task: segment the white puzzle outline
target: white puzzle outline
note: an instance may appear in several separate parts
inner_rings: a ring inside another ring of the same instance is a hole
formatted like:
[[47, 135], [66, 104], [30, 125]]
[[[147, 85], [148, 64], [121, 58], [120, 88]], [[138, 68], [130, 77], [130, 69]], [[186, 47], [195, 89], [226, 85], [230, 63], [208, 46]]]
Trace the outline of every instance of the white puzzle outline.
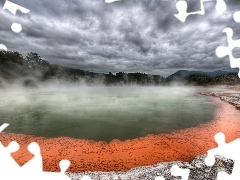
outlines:
[[[14, 3], [10, 1], [6, 0], [2, 9], [5, 10], [9, 10], [12, 14], [16, 15], [17, 10], [19, 10], [23, 13], [26, 14], [30, 12], [30, 10]], [[22, 25], [18, 23], [12, 23], [11, 27], [12, 31], [16, 33], [20, 33], [22, 30]], [[3, 44], [0, 44], [0, 50], [2, 50], [7, 51], [7, 47]]]
[[239, 68], [238, 76], [240, 79], [240, 58], [235, 58], [232, 53], [233, 49], [237, 47], [240, 47], [240, 39], [236, 40], [233, 40], [233, 32], [232, 28], [225, 28], [222, 32], [226, 33], [228, 44], [228, 46], [220, 46], [216, 48], [216, 55], [220, 58], [222, 58], [226, 56], [229, 56], [230, 63], [230, 67], [233, 68]]
[[225, 1], [223, 0], [200, 0], [200, 9], [199, 11], [191, 12], [187, 12], [187, 10], [188, 6], [186, 1], [182, 0], [176, 2], [176, 9], [178, 10], [178, 14], [174, 14], [175, 17], [182, 22], [185, 22], [188, 16], [193, 15], [204, 15], [205, 13], [204, 4], [202, 3], [210, 1], [216, 1], [216, 5], [215, 7], [218, 12], [223, 12], [225, 11], [227, 7]]
[[238, 180], [240, 176], [240, 153], [239, 155], [240, 147], [240, 138], [238, 138], [228, 143], [225, 142], [225, 136], [223, 133], [219, 132], [214, 137], [214, 138], [218, 145], [218, 147], [212, 149], [207, 152], [208, 154], [206, 158], [205, 159], [205, 164], [209, 166], [212, 166], [215, 162], [215, 156], [217, 155], [234, 160], [233, 170], [232, 171], [231, 175], [225, 172], [222, 172], [222, 171], [218, 173], [217, 178], [219, 180]]
[[[33, 153], [34, 157], [22, 166], [21, 166], [12, 158], [11, 153], [18, 151], [20, 147], [18, 143], [15, 141], [11, 141], [8, 145], [7, 147], [4, 147], [0, 141], [0, 179], [8, 179], [10, 180], [15, 179], [19, 179], [20, 176], [22, 178], [20, 179], [29, 180], [34, 180], [32, 179], [43, 180], [43, 179], [50, 180], [54, 179], [63, 180], [71, 180], [66, 174], [65, 176], [65, 171], [67, 170], [70, 165], [70, 161], [68, 160], [62, 160], [59, 162], [60, 172], [44, 172], [43, 169], [43, 165], [42, 158], [39, 145], [35, 142], [31, 142], [28, 146], [28, 150], [32, 155]], [[4, 124], [0, 126], [0, 132], [2, 132], [5, 128], [9, 126], [9, 124], [5, 123]], [[85, 180], [87, 180], [86, 177]]]
[[[19, 10], [23, 13], [26, 14], [30, 12], [30, 10], [14, 3], [10, 1], [6, 0], [4, 5], [3, 7], [4, 11], [6, 9], [8, 10], [15, 15], [16, 15], [17, 10]], [[16, 33], [18, 33], [22, 31], [22, 27], [21, 24], [17, 23], [13, 23], [11, 27], [12, 31]]]
[[105, 3], [113, 3], [118, 1], [122, 1], [120, 0], [105, 0]]

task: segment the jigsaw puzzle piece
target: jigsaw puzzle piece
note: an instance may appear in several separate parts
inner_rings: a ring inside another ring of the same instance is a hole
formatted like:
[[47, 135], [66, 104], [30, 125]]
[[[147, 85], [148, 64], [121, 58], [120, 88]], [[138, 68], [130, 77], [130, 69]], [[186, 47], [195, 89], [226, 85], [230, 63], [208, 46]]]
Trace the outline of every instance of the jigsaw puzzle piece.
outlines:
[[220, 180], [239, 180], [240, 178], [240, 170], [239, 172], [240, 166], [240, 157], [238, 157], [234, 159], [234, 163], [232, 172], [233, 173], [229, 174], [225, 172], [219, 172], [217, 176], [217, 179]]
[[5, 5], [4, 3], [3, 9], [7, 9], [12, 13], [15, 15], [16, 15], [17, 10], [19, 10], [23, 13], [25, 13], [25, 14], [30, 12], [30, 10], [21, 6], [11, 2], [7, 0], [6, 0]]
[[[62, 171], [55, 173], [57, 172], [43, 172], [42, 158], [39, 145], [35, 142], [30, 143], [28, 146], [28, 151], [34, 155], [34, 157], [21, 167], [19, 165], [16, 161], [12, 158], [11, 153], [18, 151], [20, 146], [19, 145], [16, 141], [11, 141], [7, 147], [4, 147], [0, 141], [0, 145], [0, 179], [6, 179], [6, 177], [9, 179], [19, 179], [20, 176], [22, 178], [20, 179], [29, 180], [37, 180], [50, 179], [67, 180], [71, 180], [65, 173], [67, 169], [68, 169], [70, 165], [70, 161], [66, 160], [61, 160], [59, 164], [60, 170]], [[0, 127], [0, 132], [4, 130], [9, 124], [6, 123], [2, 125]]]
[[22, 27], [21, 24], [17, 23], [13, 23], [11, 26], [12, 31], [16, 33], [18, 33], [22, 31]]
[[105, 3], [111, 3], [119, 1], [122, 1], [120, 0], [105, 0]]
[[7, 47], [3, 44], [0, 44], [0, 51], [7, 51]]
[[68, 160], [61, 160], [59, 164], [61, 172], [61, 173], [65, 173], [67, 169], [68, 169], [70, 165], [70, 161]]
[[85, 175], [80, 179], [83, 180], [92, 180], [90, 176]]
[[[7, 123], [5, 123], [1, 125], [0, 128], [0, 132], [1, 132], [9, 126], [9, 124]], [[0, 44], [0, 51], [1, 49], [1, 45], [3, 44]], [[6, 47], [6, 46], [5, 45], [5, 47]], [[7, 50], [6, 49], [6, 51], [7, 51]]]
[[173, 165], [171, 169], [171, 174], [174, 176], [181, 176], [182, 178], [182, 180], [188, 180], [189, 174], [190, 174], [190, 170], [188, 169], [182, 169], [178, 167], [180, 166], [176, 165]]
[[223, 0], [217, 0], [216, 6], [215, 7], [218, 12], [222, 12], [226, 11], [227, 7], [225, 1]]
[[28, 151], [34, 155], [34, 157], [22, 166], [22, 171], [29, 172], [35, 172], [33, 173], [41, 172], [43, 171], [43, 167], [42, 158], [39, 145], [35, 142], [33, 142], [28, 145]]
[[176, 4], [176, 9], [178, 10], [178, 14], [173, 15], [182, 22], [185, 22], [187, 17], [189, 16], [189, 13], [187, 13], [187, 6], [188, 8], [186, 1], [178, 1]]
[[234, 165], [233, 170], [231, 174], [229, 174], [225, 172], [219, 172], [217, 176], [217, 179], [220, 180], [239, 180], [240, 178], [240, 173], [239, 168], [240, 170], [240, 162], [239, 164], [240, 157], [238, 161], [237, 159], [234, 163]]
[[72, 179], [65, 174], [65, 173], [67, 169], [68, 169], [70, 165], [70, 161], [68, 160], [61, 160], [59, 164], [60, 170], [62, 171], [58, 172], [43, 172], [42, 174], [42, 178], [40, 179], [50, 179], [65, 180], [70, 180]]
[[[8, 10], [15, 15], [16, 15], [17, 10], [19, 10], [23, 13], [25, 14], [30, 12], [30, 10], [14, 3], [10, 2], [11, 1], [6, 0], [5, 5], [4, 3], [3, 9], [7, 9]], [[22, 27], [21, 24], [17, 23], [13, 23], [11, 27], [12, 31], [16, 33], [18, 33], [22, 31]]]
[[[194, 15], [198, 14], [201, 15], [205, 14], [205, 11], [203, 3], [207, 1], [213, 1], [211, 0], [200, 0], [200, 7], [201, 5], [200, 11], [197, 11], [188, 13], [187, 10], [188, 6], [186, 2], [187, 1], [180, 1], [176, 2], [176, 9], [178, 10], [178, 14], [173, 15], [181, 21], [181, 22], [185, 22], [187, 17], [190, 15]], [[215, 0], [217, 1], [216, 3], [216, 7], [215, 5], [216, 10], [220, 12], [224, 12], [225, 11], [227, 7], [225, 1], [223, 0]]]
[[[231, 176], [232, 175], [230, 175], [225, 172], [219, 172], [217, 176], [217, 179], [220, 180], [235, 180], [239, 179], [237, 178], [232, 179]], [[239, 177], [239, 176], [238, 175], [238, 177]]]
[[[66, 171], [58, 172], [45, 172], [41, 171], [37, 172], [27, 172], [21, 171], [20, 174], [15, 174], [14, 177], [18, 177], [17, 176], [21, 177], [21, 179], [28, 180], [46, 180], [44, 179], [49, 180], [56, 180], [54, 179], [61, 180], [71, 180], [71, 178], [66, 175], [65, 172]], [[63, 160], [67, 162], [64, 162], [65, 166], [64, 168], [65, 170], [69, 167], [66, 165], [70, 165], [70, 162], [66, 160]], [[61, 164], [60, 164], [60, 168], [62, 171]], [[62, 161], [59, 163], [63, 163]]]
[[[7, 147], [5, 147], [3, 146], [1, 142], [0, 143], [0, 155], [1, 159], [0, 164], [0, 174], [3, 173], [8, 173], [14, 171], [19, 171], [20, 169], [20, 167], [16, 161], [12, 158], [11, 153], [18, 151], [19, 147], [20, 147], [18, 143], [15, 141], [11, 141]], [[7, 123], [5, 123], [0, 126], [0, 132], [1, 132], [10, 125]]]
[[154, 180], [165, 180], [164, 177], [158, 176], [157, 177], [156, 176]]
[[12, 158], [11, 153], [18, 151], [20, 146], [19, 145], [16, 141], [11, 141], [7, 147], [5, 147], [3, 146], [1, 142], [0, 143], [0, 160], [1, 158], [0, 165], [0, 174], [4, 173], [19, 172], [21, 167], [19, 165], [16, 161]]
[[190, 15], [194, 15], [197, 14], [201, 15], [205, 14], [204, 5], [203, 7], [203, 2], [207, 0], [200, 0], [200, 3], [201, 7], [200, 11], [193, 12], [189, 13], [187, 11], [188, 6], [186, 2], [187, 1], [178, 1], [176, 4], [176, 9], [178, 10], [178, 14], [173, 15], [181, 21], [181, 22], [185, 22], [187, 17]]
[[[213, 166], [215, 163], [215, 155], [219, 155], [218, 152], [218, 150], [220, 154], [220, 152], [223, 153], [222, 151], [222, 149], [226, 147], [225, 136], [223, 133], [220, 132], [218, 133], [214, 136], [214, 138], [218, 145], [218, 147], [208, 151], [208, 154], [206, 158], [205, 159], [205, 164], [208, 166]], [[219, 150], [220, 148], [221, 150]]]
[[224, 46], [221, 46], [217, 47], [216, 51], [216, 55], [220, 58], [224, 57], [225, 56], [226, 56], [231, 53], [230, 49], [228, 47]]
[[[219, 46], [216, 50], [216, 55], [220, 58], [221, 58], [228, 55], [229, 56], [230, 64], [231, 68], [240, 68], [240, 58], [234, 58], [232, 52], [232, 50], [236, 47], [240, 47], [240, 40], [235, 40], [231, 39], [233, 38], [233, 30], [230, 28], [226, 28], [221, 32], [225, 32], [227, 36], [228, 45], [227, 47], [225, 46]], [[238, 75], [239, 77], [240, 79], [240, 69]]]
[[224, 172], [219, 172], [218, 174], [218, 178], [221, 179], [226, 179], [233, 180], [239, 179], [240, 175], [240, 170], [239, 172], [240, 166], [240, 158], [239, 154], [240, 144], [240, 140], [239, 138], [234, 140], [234, 141], [227, 143], [225, 142], [225, 138], [224, 134], [220, 132], [221, 133], [217, 133], [214, 138], [218, 145], [218, 147], [210, 150], [209, 149], [207, 157], [205, 159], [205, 164], [209, 166], [212, 166], [215, 161], [215, 156], [218, 155], [227, 158], [232, 159], [234, 162], [232, 173], [231, 175], [228, 174]]
[[213, 156], [217, 155], [234, 160], [237, 159], [238, 159], [238, 152], [240, 148], [240, 140], [239, 138], [234, 140], [234, 141], [227, 143], [225, 141], [225, 136], [223, 133], [219, 132], [214, 137], [215, 141], [217, 142], [218, 146], [217, 148], [214, 148], [208, 151], [208, 154], [206, 158], [205, 159], [205, 164], [209, 166], [212, 166], [215, 162], [215, 157]]
[[[31, 171], [25, 172], [27, 171], [22, 171], [18, 174], [12, 175], [14, 176], [10, 178], [12, 179], [16, 179], [16, 177], [21, 177], [21, 179], [28, 180], [46, 180], [44, 179], [49, 180], [47, 179], [52, 180], [53, 178], [53, 180], [57, 179], [58, 180], [70, 180], [72, 179], [65, 174], [65, 173], [68, 168], [70, 165], [70, 161], [66, 160], [61, 160], [59, 164], [61, 171], [62, 172], [45, 172], [42, 170], [41, 172], [38, 168], [38, 171], [33, 172]], [[32, 165], [34, 166], [34, 164]], [[32, 167], [34, 168], [36, 167]]]
[[217, 180], [239, 180], [240, 176], [240, 170], [239, 172], [240, 164], [239, 165], [240, 160], [239, 162], [240, 159], [236, 160], [234, 162], [233, 168], [231, 172], [227, 172], [230, 169], [226, 169], [227, 171], [224, 171], [218, 172], [217, 176]]
[[238, 11], [234, 13], [233, 18], [235, 22], [240, 23], [240, 11]]

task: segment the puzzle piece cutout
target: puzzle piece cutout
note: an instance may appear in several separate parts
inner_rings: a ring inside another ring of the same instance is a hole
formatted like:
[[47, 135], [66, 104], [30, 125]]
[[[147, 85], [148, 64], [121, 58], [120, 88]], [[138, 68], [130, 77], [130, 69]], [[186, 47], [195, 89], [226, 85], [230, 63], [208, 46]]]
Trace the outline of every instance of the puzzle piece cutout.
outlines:
[[39, 146], [36, 142], [33, 142], [28, 145], [28, 151], [35, 156], [33, 157], [35, 158], [33, 158], [23, 165], [21, 168], [22, 171], [26, 171], [26, 172], [30, 170], [31, 168], [31, 172], [38, 173], [43, 171], [42, 159], [40, 151], [40, 147]]
[[157, 176], [157, 178], [156, 176], [154, 180], [165, 180], [165, 178], [161, 176]]
[[80, 179], [83, 180], [92, 180], [90, 176], [85, 175]]
[[238, 11], [234, 13], [233, 17], [235, 22], [240, 23], [240, 11]]
[[9, 126], [9, 124], [7, 123], [5, 123], [1, 125], [0, 128], [0, 132], [1, 132]]
[[4, 172], [0, 174], [0, 178], [2, 178], [6, 179], [6, 176], [8, 180], [14, 179], [19, 179], [20, 176], [22, 178], [20, 179], [29, 180], [41, 180], [46, 179], [46, 180], [50, 179], [65, 180], [71, 180], [65, 173], [66, 169], [69, 167], [70, 163], [70, 162], [66, 160], [62, 160], [59, 164], [61, 171], [62, 172], [35, 172], [27, 171], [29, 172], [22, 171], [15, 173], [17, 172], [12, 169], [11, 173], [6, 173]]
[[182, 178], [182, 180], [188, 180], [189, 174], [190, 174], [190, 170], [188, 169], [183, 169], [178, 167], [180, 166], [176, 165], [173, 165], [171, 169], [171, 174], [174, 176], [181, 176]]
[[[181, 0], [176, 3], [176, 9], [178, 10], [178, 14], [173, 15], [182, 22], [185, 22], [187, 17], [190, 15], [194, 15], [198, 14], [201, 15], [205, 14], [205, 12], [204, 8], [203, 3], [207, 1], [213, 1], [211, 0], [200, 0], [200, 3], [201, 7], [200, 11], [197, 11], [188, 13], [187, 10], [188, 6], [186, 2], [187, 1]], [[216, 10], [220, 12], [224, 12], [225, 11], [227, 7], [225, 2], [223, 1], [225, 0], [216, 0], [216, 7], [215, 5]]]
[[[229, 47], [223, 46], [221, 46], [217, 47], [216, 51], [216, 55], [220, 58], [221, 58], [228, 55], [230, 60], [230, 64], [231, 68], [240, 68], [240, 58], [234, 58], [232, 52], [232, 50], [236, 47], [240, 47], [240, 39], [238, 40], [234, 40], [232, 39], [233, 35], [233, 30], [230, 28], [226, 28], [221, 32], [225, 32], [227, 36], [228, 46]], [[240, 69], [238, 75], [239, 77], [240, 79]]]
[[[26, 14], [30, 12], [30, 10], [21, 6], [11, 2], [7, 0], [6, 0], [5, 5], [4, 3], [3, 9], [8, 9], [9, 11], [15, 15], [16, 15], [17, 10], [19, 10], [23, 13]], [[13, 32], [18, 33], [22, 31], [22, 25], [18, 23], [13, 23], [11, 27], [11, 28]]]
[[120, 0], [105, 0], [105, 3], [111, 3], [119, 1], [122, 1]]
[[238, 180], [240, 177], [240, 170], [239, 172], [240, 166], [240, 158], [239, 154], [240, 146], [240, 138], [228, 143], [225, 142], [225, 137], [223, 133], [217, 133], [214, 138], [218, 145], [218, 147], [210, 150], [209, 149], [207, 157], [205, 159], [205, 164], [209, 166], [212, 166], [215, 162], [215, 155], [217, 155], [234, 160], [233, 171], [232, 169], [232, 174], [230, 175], [225, 172], [219, 172], [217, 178], [219, 180]]
[[11, 156], [11, 153], [15, 152], [19, 149], [19, 145], [17, 142], [13, 141], [7, 146], [9, 147], [5, 148], [0, 142], [0, 159], [1, 157], [0, 166], [0, 179], [7, 176], [10, 179], [12, 179], [20, 177], [25, 180], [40, 179], [50, 179], [67, 180], [71, 180], [68, 176], [64, 174], [67, 169], [70, 165], [70, 162], [67, 160], [61, 160], [59, 164], [61, 171], [62, 172], [43, 172], [42, 161], [41, 153], [40, 152], [40, 148], [36, 142], [33, 142], [29, 144], [28, 149], [34, 156], [32, 159], [21, 167], [19, 165]]
[[[20, 176], [21, 178], [22, 179], [27, 180], [38, 179], [36, 180], [48, 179], [69, 180], [71, 179], [66, 175], [65, 176], [65, 171], [67, 170], [70, 165], [70, 161], [66, 160], [61, 160], [59, 164], [61, 171], [62, 172], [43, 172], [43, 169], [42, 158], [39, 145], [35, 142], [30, 143], [28, 146], [28, 151], [34, 155], [34, 157], [21, 167], [16, 161], [12, 158], [11, 153], [18, 151], [20, 147], [18, 143], [15, 141], [11, 141], [7, 147], [4, 147], [0, 141], [0, 179], [12, 179], [19, 179]], [[9, 126], [9, 124], [5, 123], [4, 124], [0, 126], [0, 132], [2, 132], [5, 128]]]
[[[1, 158], [0, 165], [0, 172], [9, 173], [15, 172], [19, 172], [19, 166], [15, 160], [11, 157], [11, 153], [18, 151], [19, 147], [19, 144], [17, 142], [13, 141], [12, 142], [11, 141], [7, 147], [4, 147], [1, 142], [0, 143], [0, 160]], [[9, 168], [10, 167], [12, 168]]]
[[[0, 145], [0, 179], [2, 178], [11, 180], [12, 179], [19, 179], [20, 176], [22, 178], [20, 179], [29, 180], [35, 179], [36, 180], [50, 179], [67, 180], [71, 180], [65, 173], [68, 168], [70, 165], [70, 161], [66, 160], [61, 160], [59, 164], [60, 170], [62, 171], [58, 172], [43, 172], [42, 158], [39, 145], [35, 142], [30, 143], [28, 146], [28, 151], [34, 155], [35, 156], [21, 167], [19, 165], [16, 161], [12, 158], [11, 153], [18, 151], [20, 147], [18, 143], [15, 141], [11, 141], [7, 147], [4, 147], [0, 141]], [[0, 126], [0, 132], [2, 132], [5, 128], [9, 126], [8, 122]], [[81, 180], [91, 180], [91, 178], [90, 177], [86, 175], [81, 178]]]
[[7, 51], [7, 47], [3, 44], [0, 44], [0, 51]]

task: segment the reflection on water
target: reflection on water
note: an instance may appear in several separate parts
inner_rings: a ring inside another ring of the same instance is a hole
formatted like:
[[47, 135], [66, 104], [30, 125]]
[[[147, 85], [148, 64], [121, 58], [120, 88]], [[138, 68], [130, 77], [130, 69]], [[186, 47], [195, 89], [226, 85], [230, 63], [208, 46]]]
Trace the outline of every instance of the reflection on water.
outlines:
[[62, 89], [58, 88], [49, 90], [16, 90], [6, 91], [0, 90], [0, 123], [11, 123], [5, 132], [21, 133], [47, 137], [53, 137], [66, 136], [76, 138], [109, 141], [116, 138], [122, 140], [140, 137], [150, 134], [167, 133], [181, 129], [196, 126], [209, 121], [213, 118], [213, 114], [215, 107], [206, 103], [209, 97], [195, 96], [197, 89], [180, 87], [176, 88], [164, 87], [138, 87], [134, 86], [128, 87], [105, 87], [97, 86], [93, 87], [82, 86], [74, 88]]

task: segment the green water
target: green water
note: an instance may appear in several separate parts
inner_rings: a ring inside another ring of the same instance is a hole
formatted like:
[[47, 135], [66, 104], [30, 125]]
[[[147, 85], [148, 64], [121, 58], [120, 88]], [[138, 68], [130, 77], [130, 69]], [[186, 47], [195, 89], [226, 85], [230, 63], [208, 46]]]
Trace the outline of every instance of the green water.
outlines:
[[208, 122], [213, 118], [213, 114], [215, 107], [206, 103], [211, 100], [206, 97], [193, 95], [199, 90], [193, 88], [177, 87], [168, 88], [158, 87], [138, 87], [134, 86], [128, 87], [104, 87], [98, 86], [92, 87], [80, 86], [78, 87], [71, 87], [63, 89], [59, 88], [44, 88], [37, 90], [0, 90], [0, 124], [5, 123], [10, 123], [10, 126], [3, 132], [8, 132], [28, 134], [47, 137], [59, 137], [63, 136], [84, 139], [111, 141], [113, 139], [125, 140], [144, 136], [148, 134], [170, 133], [177, 130], [196, 126]]

